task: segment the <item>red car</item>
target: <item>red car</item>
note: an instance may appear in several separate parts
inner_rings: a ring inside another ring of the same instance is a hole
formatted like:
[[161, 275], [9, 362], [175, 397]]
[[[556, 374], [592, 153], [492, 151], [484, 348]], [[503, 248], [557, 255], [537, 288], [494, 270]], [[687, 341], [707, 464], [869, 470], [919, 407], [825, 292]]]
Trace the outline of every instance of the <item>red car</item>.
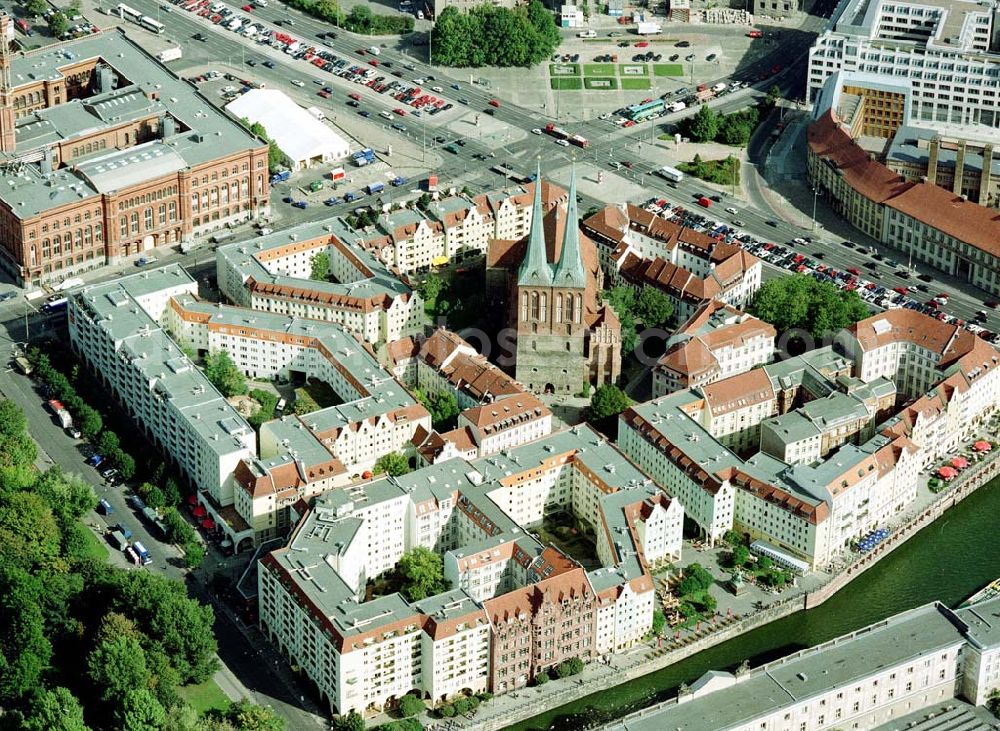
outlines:
[[361, 100], [361, 96], [357, 93], [351, 93], [347, 95], [350, 96], [348, 97], [354, 100], [359, 101]]
[[747, 37], [754, 38], [762, 38], [763, 35], [761, 31], [757, 30], [752, 30], [747, 33]]
[[772, 67], [771, 72], [772, 76], [780, 72], [783, 68], [781, 64], [776, 64], [776, 65]]
[[496, 99], [491, 99], [488, 103], [491, 107], [499, 108], [501, 105], [500, 101]]
[[393, 110], [394, 113], [400, 116], [406, 116], [407, 112], [403, 109], [401, 108], [397, 108]]
[[846, 270], [851, 274], [857, 276], [861, 276], [861, 272], [858, 268], [854, 267], [851, 267]]
[[903, 295], [907, 295], [908, 293], [908, 288], [904, 286], [894, 287], [894, 291], [898, 293]]
[[374, 67], [378, 67], [380, 62], [376, 59], [371, 59], [368, 61], [369, 65], [370, 65]]
[[635, 43], [635, 47], [640, 48], [644, 48], [649, 46], [649, 43], [645, 41], [643, 41]]
[[242, 10], [246, 12], [252, 12], [254, 7], [248, 4], [249, 5], [246, 5], [242, 6]]

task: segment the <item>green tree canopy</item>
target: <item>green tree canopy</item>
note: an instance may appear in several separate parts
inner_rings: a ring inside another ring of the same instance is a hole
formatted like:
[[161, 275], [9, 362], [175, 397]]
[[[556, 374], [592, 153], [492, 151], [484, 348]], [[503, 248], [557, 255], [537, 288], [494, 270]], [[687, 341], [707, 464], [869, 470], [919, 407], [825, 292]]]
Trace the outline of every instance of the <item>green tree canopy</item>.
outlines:
[[[4, 561], [0, 565], [0, 629], [0, 703], [6, 704], [40, 687], [42, 675], [48, 667], [52, 654], [52, 647], [46, 635], [42, 610], [39, 604], [42, 591], [41, 582], [22, 569]], [[0, 532], [0, 542], [5, 539]]]
[[692, 140], [700, 143], [714, 140], [719, 128], [719, 121], [718, 116], [707, 104], [703, 104], [695, 115], [690, 120], [687, 126], [688, 133]]
[[397, 571], [403, 582], [402, 591], [411, 601], [418, 601], [425, 598], [445, 591], [447, 587], [443, 572], [443, 562], [441, 556], [427, 548], [419, 546], [403, 554], [397, 565]]
[[399, 712], [405, 717], [410, 717], [415, 716], [426, 710], [426, 706], [420, 698], [412, 694], [408, 694], [401, 699], [399, 703]]
[[69, 30], [69, 23], [64, 13], [60, 11], [56, 11], [49, 16], [48, 21], [48, 28], [54, 37], [59, 38]]
[[402, 454], [398, 452], [392, 452], [379, 457], [374, 466], [374, 474], [387, 474], [390, 476], [398, 476], [406, 474], [411, 471], [407, 458]]
[[48, 3], [43, 0], [26, 0], [24, 7], [26, 13], [32, 16], [42, 16], [49, 8]]
[[226, 713], [226, 718], [232, 722], [239, 731], [284, 731], [286, 722], [269, 708], [257, 705], [245, 700], [242, 700], [231, 705]]
[[432, 32], [432, 41], [435, 63], [446, 66], [463, 67], [497, 66], [501, 67], [530, 66], [546, 59], [559, 45], [561, 38], [552, 13], [538, 0], [531, 0], [528, 5], [509, 9], [485, 3], [464, 14], [453, 7], [445, 8], [438, 17]]
[[214, 384], [225, 397], [248, 394], [248, 389], [245, 376], [237, 367], [226, 350], [221, 349], [206, 356], [204, 360], [204, 369], [206, 377]]
[[635, 311], [639, 318], [646, 327], [663, 327], [668, 324], [673, 314], [673, 305], [668, 296], [659, 290], [648, 286], [643, 288], [636, 303]]
[[148, 675], [145, 652], [137, 639], [126, 636], [119, 636], [102, 642], [93, 649], [87, 659], [88, 674], [95, 688], [104, 700], [113, 703], [120, 703], [131, 689], [145, 687]]
[[870, 315], [868, 307], [856, 292], [840, 290], [832, 284], [818, 281], [806, 275], [793, 275], [765, 281], [757, 293], [750, 308], [750, 313], [773, 325], [780, 333], [797, 328], [807, 331], [815, 339], [820, 339], [829, 333], [839, 331]]
[[330, 266], [330, 256], [325, 252], [319, 252], [312, 256], [310, 261], [311, 267], [310, 279], [317, 281], [326, 281]]
[[117, 714], [119, 718], [122, 731], [148, 731], [162, 728], [166, 720], [166, 711], [151, 691], [143, 687], [136, 687], [129, 690], [125, 695]]
[[453, 391], [446, 389], [429, 396], [422, 391], [418, 390], [414, 393], [431, 415], [433, 427], [440, 431], [447, 431], [454, 427], [456, 418], [460, 412], [456, 396]]
[[23, 731], [88, 731], [88, 726], [84, 723], [83, 709], [76, 697], [65, 687], [58, 686], [52, 689], [38, 688], [32, 697], [22, 725]]
[[364, 718], [355, 711], [352, 711], [345, 715], [336, 716], [331, 723], [332, 731], [365, 731], [366, 725]]
[[602, 299], [612, 307], [620, 322], [622, 341], [622, 351], [623, 361], [625, 356], [635, 350], [637, 338], [635, 318], [636, 306], [636, 294], [632, 288], [624, 286], [617, 286], [609, 290], [602, 292]]
[[591, 421], [599, 420], [618, 415], [632, 404], [632, 400], [615, 384], [604, 384], [595, 390], [591, 400], [588, 416]]

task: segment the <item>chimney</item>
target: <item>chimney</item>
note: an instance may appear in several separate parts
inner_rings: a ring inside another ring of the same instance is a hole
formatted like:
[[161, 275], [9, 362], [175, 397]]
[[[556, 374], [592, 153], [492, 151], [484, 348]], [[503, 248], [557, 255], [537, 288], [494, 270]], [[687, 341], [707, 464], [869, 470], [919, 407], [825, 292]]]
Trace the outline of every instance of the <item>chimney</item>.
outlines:
[[176, 123], [174, 118], [169, 114], [165, 114], [161, 120], [160, 126], [162, 139], [166, 140], [171, 137], [176, 133]]
[[54, 162], [54, 153], [53, 148], [50, 146], [45, 148], [41, 162], [40, 160], [41, 170], [44, 176], [49, 176], [53, 172]]

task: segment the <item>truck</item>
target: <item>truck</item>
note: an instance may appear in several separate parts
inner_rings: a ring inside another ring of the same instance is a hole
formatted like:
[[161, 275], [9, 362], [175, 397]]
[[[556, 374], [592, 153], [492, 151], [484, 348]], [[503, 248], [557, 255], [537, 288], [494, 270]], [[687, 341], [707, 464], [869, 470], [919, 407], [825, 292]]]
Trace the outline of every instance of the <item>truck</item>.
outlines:
[[181, 242], [180, 247], [180, 251], [183, 255], [189, 253], [197, 248], [201, 245], [201, 241], [192, 239], [186, 239]]
[[366, 190], [369, 195], [373, 195], [381, 192], [385, 189], [385, 185], [380, 182], [376, 182], [370, 184], [366, 186]]
[[152, 558], [149, 552], [143, 544], [139, 540], [132, 543], [132, 547], [137, 555], [141, 564], [146, 565], [152, 563]]
[[577, 33], [577, 38], [596, 38], [597, 34], [595, 30], [588, 30]]
[[107, 535], [109, 543], [122, 553], [128, 548], [128, 541], [122, 532], [116, 529], [109, 531]]
[[557, 139], [568, 139], [570, 136], [568, 132], [552, 123], [548, 123], [544, 129], [545, 132]]
[[396, 176], [391, 180], [391, 185], [395, 187], [399, 187], [404, 185], [408, 182], [406, 178], [400, 176]]
[[687, 108], [687, 104], [683, 101], [679, 101], [672, 104], [668, 107], [669, 112], [673, 113], [681, 111]]
[[55, 297], [51, 298], [42, 306], [41, 310], [44, 314], [48, 314], [67, 310], [68, 298], [64, 296], [61, 297]]
[[183, 55], [182, 47], [177, 46], [165, 49], [157, 54], [157, 59], [162, 63], [166, 63], [172, 61], [181, 59]]
[[106, 516], [111, 514], [114, 512], [113, 508], [107, 500], [103, 498], [101, 498], [98, 503], [97, 508], [98, 512]]
[[289, 170], [282, 170], [275, 173], [270, 176], [270, 183], [273, 184], [289, 180], [291, 173]]
[[702, 196], [697, 199], [697, 204], [707, 209], [711, 207], [712, 202], [708, 197]]
[[329, 173], [329, 177], [331, 181], [335, 184], [346, 181], [346, 173], [343, 167], [333, 168]]
[[127, 498], [127, 502], [136, 510], [142, 511], [146, 506], [143, 500], [137, 495], [131, 495]]
[[234, 17], [226, 23], [225, 27], [231, 31], [237, 31], [241, 28], [243, 23], [242, 19], [238, 17]]
[[429, 175], [424, 182], [425, 191], [429, 193], [436, 192], [438, 188], [438, 175]]
[[568, 138], [568, 140], [570, 143], [579, 147], [585, 149], [589, 147], [589, 141], [585, 138], [580, 135], [573, 135]]
[[372, 164], [375, 160], [374, 152], [371, 148], [367, 148], [352, 154], [352, 158], [356, 166], [360, 167]]
[[324, 186], [323, 180], [314, 180], [309, 184], [308, 189], [311, 192], [317, 192], [321, 190]]
[[121, 532], [123, 536], [127, 539], [131, 539], [133, 534], [131, 530], [124, 525], [124, 524], [120, 522], [111, 528], [114, 530]]
[[677, 169], [669, 166], [664, 166], [657, 170], [657, 174], [669, 181], [674, 182], [681, 182], [685, 175]]
[[711, 90], [717, 94], [723, 90], [727, 89], [727, 84], [723, 82], [719, 82], [712, 86]]
[[33, 372], [33, 368], [30, 362], [24, 356], [19, 356], [14, 359], [14, 364], [18, 371], [20, 371], [23, 375], [28, 376]]
[[658, 23], [646, 21], [640, 21], [637, 25], [637, 35], [652, 35], [659, 34], [663, 31], [661, 25]]
[[48, 400], [47, 405], [60, 423], [61, 427], [65, 429], [73, 425], [72, 417], [63, 404], [59, 400]]

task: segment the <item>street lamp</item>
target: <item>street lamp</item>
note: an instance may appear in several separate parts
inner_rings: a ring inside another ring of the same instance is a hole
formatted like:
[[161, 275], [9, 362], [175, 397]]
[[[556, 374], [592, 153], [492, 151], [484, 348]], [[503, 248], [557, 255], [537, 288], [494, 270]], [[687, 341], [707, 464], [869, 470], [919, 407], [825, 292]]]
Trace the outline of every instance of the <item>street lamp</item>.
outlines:
[[816, 224], [816, 213], [817, 205], [818, 189], [818, 185], [813, 187], [813, 198], [812, 217], [811, 230], [815, 232]]

